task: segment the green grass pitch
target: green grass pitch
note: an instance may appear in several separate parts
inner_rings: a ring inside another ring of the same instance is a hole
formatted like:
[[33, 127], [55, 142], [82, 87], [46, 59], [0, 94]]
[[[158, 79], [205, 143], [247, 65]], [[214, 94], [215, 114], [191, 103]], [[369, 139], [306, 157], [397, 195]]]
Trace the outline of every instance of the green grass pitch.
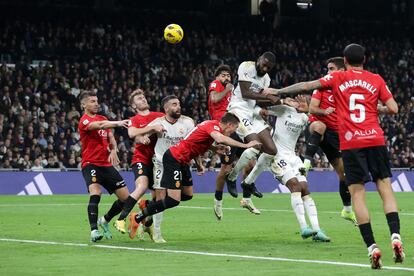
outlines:
[[[358, 267], [357, 264], [368, 265], [367, 252], [357, 227], [340, 218], [341, 203], [338, 193], [313, 193], [318, 208], [320, 225], [332, 239], [332, 243], [319, 243], [301, 239], [296, 219], [290, 207], [290, 194], [267, 194], [261, 199], [254, 199], [255, 206], [262, 210], [262, 215], [254, 215], [239, 207], [239, 199], [233, 199], [228, 196], [224, 198], [224, 219], [218, 223], [213, 212], [213, 194], [196, 194], [193, 200], [184, 203], [179, 207], [165, 212], [162, 229], [166, 244], [155, 244], [146, 236], [146, 241], [130, 240], [128, 235], [121, 235], [112, 227], [113, 239], [101, 241], [95, 244], [114, 246], [112, 247], [96, 247], [94, 243], [89, 243], [89, 228], [86, 211], [88, 195], [60, 196], [36, 196], [30, 197], [0, 196], [0, 275], [127, 275], [222, 275], [299, 275], [374, 275], [414, 275], [414, 265], [412, 247], [414, 240], [414, 209], [412, 193], [397, 193], [406, 259], [404, 263], [395, 265], [392, 260], [388, 228], [378, 193], [367, 193], [367, 199], [371, 213], [373, 228], [377, 242], [383, 253], [383, 265], [389, 267], [400, 267], [412, 269], [412, 271], [392, 270], [373, 271], [366, 267]], [[101, 216], [107, 211], [115, 197], [103, 195], [99, 211]], [[336, 263], [306, 263], [298, 260], [332, 261]], [[56, 242], [56, 244], [22, 242], [19, 240], [43, 241]], [[134, 248], [159, 249], [159, 251], [134, 250]], [[349, 267], [335, 262], [343, 262], [353, 264]], [[209, 255], [205, 253], [216, 253], [225, 254], [220, 256]], [[271, 258], [285, 258], [290, 260], [270, 259]], [[254, 259], [253, 256], [269, 258]], [[243, 255], [248, 257], [240, 257], [235, 255]]]

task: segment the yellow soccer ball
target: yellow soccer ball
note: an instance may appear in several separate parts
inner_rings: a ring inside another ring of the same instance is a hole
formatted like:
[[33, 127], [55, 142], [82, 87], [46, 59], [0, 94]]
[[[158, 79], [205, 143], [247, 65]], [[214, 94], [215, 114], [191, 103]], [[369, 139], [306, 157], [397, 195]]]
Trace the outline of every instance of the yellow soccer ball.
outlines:
[[165, 28], [164, 33], [164, 37], [167, 42], [172, 44], [176, 44], [180, 42], [183, 38], [184, 34], [183, 30], [180, 25], [174, 24], [170, 24]]

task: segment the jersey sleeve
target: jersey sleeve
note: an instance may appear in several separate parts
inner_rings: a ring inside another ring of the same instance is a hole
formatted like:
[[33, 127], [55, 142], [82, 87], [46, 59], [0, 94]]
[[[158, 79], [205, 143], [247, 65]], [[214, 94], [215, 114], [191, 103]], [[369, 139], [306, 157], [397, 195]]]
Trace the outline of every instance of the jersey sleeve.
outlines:
[[79, 130], [86, 131], [88, 131], [89, 126], [92, 122], [87, 118], [82, 119], [79, 123]]
[[244, 62], [239, 66], [238, 71], [238, 81], [241, 81], [254, 82], [253, 75], [251, 72], [254, 68], [254, 62]]
[[393, 98], [393, 96], [391, 92], [386, 84], [384, 80], [383, 79], [380, 89], [379, 94], [379, 98], [384, 105], [389, 99]]
[[332, 87], [334, 87], [336, 82], [339, 77], [338, 71], [330, 74], [326, 75], [323, 77], [319, 79], [320, 84], [321, 82], [322, 88], [323, 89], [332, 89]]
[[312, 94], [312, 97], [310, 98], [320, 100], [322, 99], [322, 93], [324, 93], [319, 90], [314, 90]]
[[214, 80], [214, 81], [210, 83], [209, 90], [209, 92], [214, 91], [218, 93], [222, 92], [223, 91], [218, 91], [219, 89], [219, 85], [218, 80]]
[[130, 124], [129, 122], [128, 127], [134, 127], [138, 128], [139, 126], [139, 122], [138, 122], [139, 120], [137, 116], [133, 116], [130, 120]]
[[276, 106], [272, 106], [268, 107], [269, 116], [270, 115], [275, 116], [279, 116], [283, 115], [284, 111], [285, 113], [286, 107], [283, 105], [274, 105]]

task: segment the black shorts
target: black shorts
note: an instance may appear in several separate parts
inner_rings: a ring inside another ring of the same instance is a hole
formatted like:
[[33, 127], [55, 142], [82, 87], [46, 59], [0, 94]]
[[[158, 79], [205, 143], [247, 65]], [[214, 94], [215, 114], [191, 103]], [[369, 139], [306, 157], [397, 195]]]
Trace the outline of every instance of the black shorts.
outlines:
[[320, 143], [320, 147], [323, 151], [331, 164], [336, 160], [334, 159], [340, 158], [342, 155], [340, 150], [339, 137], [337, 132], [331, 129], [327, 128], [324, 135], [322, 142]]
[[153, 176], [153, 166], [152, 162], [151, 165], [146, 165], [146, 164], [141, 162], [137, 162], [132, 165], [132, 169], [134, 174], [135, 180], [135, 181], [141, 176], [147, 176], [148, 180], [148, 187], [149, 189], [153, 189], [153, 185], [154, 181]]
[[162, 188], [179, 190], [184, 186], [191, 186], [193, 185], [191, 172], [190, 167], [186, 164], [182, 164], [177, 161], [172, 155], [169, 149], [163, 154], [163, 167], [164, 169], [160, 184]]
[[117, 170], [112, 166], [98, 166], [90, 164], [82, 169], [82, 173], [89, 191], [89, 185], [94, 184], [99, 184], [105, 188], [108, 192], [110, 194], [114, 193], [117, 189], [125, 187], [126, 185], [124, 180]]
[[373, 147], [365, 148], [346, 150], [342, 150], [342, 156], [344, 164], [345, 172], [345, 179], [347, 185], [355, 184], [364, 183], [371, 181], [371, 177], [374, 182], [380, 179], [382, 179], [393, 176], [392, 175], [390, 167], [389, 158], [387, 150], [385, 146], [377, 146]]
[[[227, 165], [231, 165], [236, 159], [236, 157], [240, 157], [244, 150], [245, 150], [244, 148], [232, 147], [231, 148], [229, 154], [221, 155], [221, 164]], [[230, 137], [231, 138], [242, 143], [244, 143], [243, 142], [236, 133], [235, 131]]]

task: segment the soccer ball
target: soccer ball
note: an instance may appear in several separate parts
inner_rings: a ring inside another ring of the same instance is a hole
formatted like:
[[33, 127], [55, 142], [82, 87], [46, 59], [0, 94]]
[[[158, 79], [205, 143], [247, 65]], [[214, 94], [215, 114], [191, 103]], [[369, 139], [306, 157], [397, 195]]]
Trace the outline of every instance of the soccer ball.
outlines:
[[183, 30], [179, 25], [175, 24], [170, 24], [165, 28], [164, 33], [164, 37], [166, 41], [172, 44], [176, 44], [180, 42], [183, 38], [184, 34]]

